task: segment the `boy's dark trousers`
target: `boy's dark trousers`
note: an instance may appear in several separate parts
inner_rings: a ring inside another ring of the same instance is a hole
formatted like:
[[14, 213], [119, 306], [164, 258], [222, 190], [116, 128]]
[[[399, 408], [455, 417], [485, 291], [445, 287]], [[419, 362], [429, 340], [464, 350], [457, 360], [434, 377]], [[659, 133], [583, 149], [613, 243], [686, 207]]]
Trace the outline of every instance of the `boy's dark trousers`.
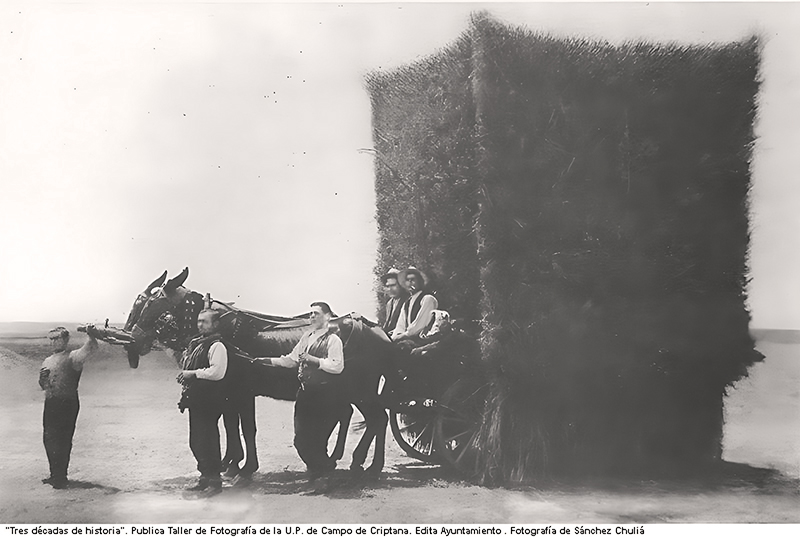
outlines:
[[57, 482], [66, 481], [72, 446], [72, 441], [76, 425], [77, 418], [80, 406], [78, 395], [69, 398], [55, 397], [45, 399], [43, 417], [43, 440], [49, 463], [51, 479]]

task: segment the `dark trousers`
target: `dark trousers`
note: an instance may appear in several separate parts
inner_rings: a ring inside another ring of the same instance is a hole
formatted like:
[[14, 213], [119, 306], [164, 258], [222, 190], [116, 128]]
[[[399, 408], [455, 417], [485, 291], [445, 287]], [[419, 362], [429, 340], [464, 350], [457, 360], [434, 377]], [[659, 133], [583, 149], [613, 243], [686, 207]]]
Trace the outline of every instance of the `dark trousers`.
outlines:
[[301, 387], [297, 394], [294, 410], [294, 445], [300, 457], [305, 463], [311, 476], [317, 476], [331, 470], [335, 464], [328, 455], [327, 448], [329, 438], [339, 420], [342, 406], [342, 398], [333, 387], [322, 386]]
[[218, 427], [218, 422], [221, 415], [221, 409], [217, 407], [189, 407], [189, 440], [190, 448], [197, 462], [197, 468], [203, 477], [214, 479], [218, 479], [221, 468], [220, 443], [220, 435]]
[[50, 477], [57, 479], [66, 479], [72, 446], [72, 442], [79, 410], [79, 400], [77, 394], [71, 398], [46, 398], [44, 403], [43, 422], [43, 442], [49, 462], [50, 472]]

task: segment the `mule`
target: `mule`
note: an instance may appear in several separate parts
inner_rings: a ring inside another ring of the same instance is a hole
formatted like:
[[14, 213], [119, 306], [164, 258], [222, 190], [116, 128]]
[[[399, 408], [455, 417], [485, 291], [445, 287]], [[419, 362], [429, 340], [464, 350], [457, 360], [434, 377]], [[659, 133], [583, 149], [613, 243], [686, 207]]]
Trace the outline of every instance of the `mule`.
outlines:
[[[256, 444], [255, 395], [294, 401], [299, 385], [296, 370], [269, 366], [253, 361], [252, 357], [273, 357], [289, 353], [309, 326], [308, 318], [273, 316], [239, 309], [183, 287], [189, 273], [186, 267], [179, 275], [166, 281], [166, 271], [149, 285], [135, 300], [124, 329], [134, 342], [125, 346], [130, 366], [136, 369], [140, 357], [148, 353], [156, 341], [169, 350], [175, 359], [179, 360], [190, 339], [195, 335], [198, 314], [206, 305], [220, 312], [220, 333], [233, 352], [229, 352], [228, 378], [232, 387], [223, 416], [227, 444], [223, 464], [229, 477], [249, 478], [259, 467]], [[331, 323], [344, 343], [345, 367], [337, 387], [342, 393], [342, 401], [348, 403], [341, 408], [338, 439], [331, 460], [336, 461], [342, 458], [353, 404], [364, 417], [365, 429], [352, 457], [351, 470], [362, 473], [370, 446], [375, 443], [373, 460], [366, 472], [378, 476], [384, 465], [385, 436], [388, 419], [379, 391], [381, 376], [386, 380], [393, 378], [390, 371], [391, 342], [385, 333], [374, 324], [358, 316], [349, 315], [333, 319]], [[243, 449], [241, 436], [246, 441]]]

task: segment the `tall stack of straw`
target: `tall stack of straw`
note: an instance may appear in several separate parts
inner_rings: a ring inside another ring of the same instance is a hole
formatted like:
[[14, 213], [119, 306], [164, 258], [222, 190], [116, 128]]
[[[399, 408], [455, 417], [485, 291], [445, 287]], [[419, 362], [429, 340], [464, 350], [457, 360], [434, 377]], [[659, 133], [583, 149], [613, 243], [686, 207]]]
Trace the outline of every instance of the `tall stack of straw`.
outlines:
[[759, 45], [755, 38], [723, 45], [688, 46], [635, 43], [615, 46], [581, 39], [558, 39], [503, 25], [480, 13], [457, 43], [423, 61], [389, 73], [375, 72], [367, 80], [372, 99], [380, 253], [376, 271], [412, 263], [432, 270], [445, 305], [459, 317], [476, 320], [480, 327], [482, 355], [493, 375], [479, 439], [478, 472], [484, 482], [521, 482], [554, 473], [666, 472], [697, 468], [720, 458], [723, 392], [761, 358], [749, 333], [745, 294], [747, 277], [749, 172], [758, 87]]

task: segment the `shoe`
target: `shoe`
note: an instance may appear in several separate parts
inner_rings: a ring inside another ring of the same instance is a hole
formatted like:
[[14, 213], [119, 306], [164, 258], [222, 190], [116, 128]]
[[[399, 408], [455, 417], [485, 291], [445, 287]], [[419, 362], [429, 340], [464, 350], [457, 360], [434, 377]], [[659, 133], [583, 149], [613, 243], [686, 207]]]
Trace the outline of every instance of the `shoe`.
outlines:
[[198, 482], [191, 486], [187, 486], [185, 489], [188, 491], [204, 491], [209, 487], [210, 483], [210, 479], [205, 477], [201, 477]]
[[240, 471], [239, 467], [238, 466], [230, 465], [223, 474], [224, 477], [229, 479], [233, 479], [239, 475]]
[[67, 489], [69, 486], [69, 482], [67, 478], [52, 478], [48, 483], [55, 489]]
[[50, 476], [43, 479], [42, 478], [41, 483], [53, 486], [56, 489], [65, 489], [69, 484], [69, 480], [65, 477], [57, 477]]
[[330, 476], [326, 474], [316, 479], [310, 486], [310, 490], [307, 495], [321, 495], [325, 494], [329, 492], [331, 488], [330, 480]]
[[252, 482], [252, 475], [248, 474], [238, 474], [231, 482], [232, 487], [244, 487]]
[[222, 485], [221, 480], [213, 480], [213, 479], [209, 481], [207, 488], [197, 495], [200, 498], [206, 498], [214, 496], [222, 492]]

